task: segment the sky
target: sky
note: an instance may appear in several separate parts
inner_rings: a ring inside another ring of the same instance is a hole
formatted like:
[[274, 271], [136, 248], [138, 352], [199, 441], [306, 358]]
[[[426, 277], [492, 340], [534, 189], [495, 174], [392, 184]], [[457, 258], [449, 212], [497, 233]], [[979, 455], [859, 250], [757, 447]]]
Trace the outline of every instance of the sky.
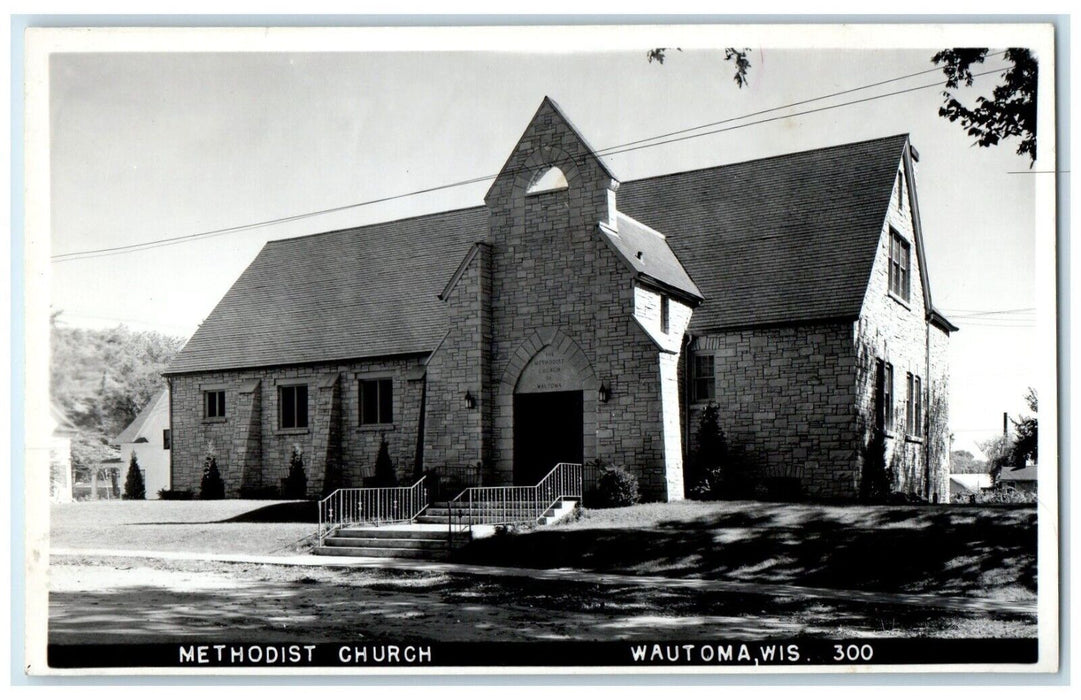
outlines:
[[[724, 35], [713, 45], [750, 45], [750, 85], [738, 89], [721, 50], [690, 48], [670, 52], [663, 66], [645, 60], [651, 37], [632, 47], [606, 48], [579, 35], [546, 45], [522, 41], [522, 50], [404, 50], [371, 50], [361, 41], [346, 51], [214, 51], [113, 52], [106, 50], [52, 54], [48, 69], [49, 244], [54, 255], [143, 243], [376, 200], [497, 173], [545, 94], [555, 100], [594, 148], [602, 149], [707, 124], [725, 123], [686, 134], [726, 131], [604, 157], [617, 179], [626, 180], [908, 132], [920, 155], [917, 185], [933, 301], [961, 330], [951, 338], [951, 427], [959, 450], [1001, 432], [1002, 413], [1023, 414], [1025, 388], [1041, 385], [1048, 348], [1040, 343], [1034, 319], [1054, 301], [1037, 293], [1038, 259], [1048, 248], [1037, 244], [1035, 174], [1010, 140], [995, 148], [977, 148], [960, 127], [938, 116], [942, 88], [921, 89], [800, 116], [782, 116], [942, 81], [936, 72], [756, 116], [744, 115], [929, 70], [934, 48], [795, 49], [760, 33], [750, 38]], [[480, 204], [491, 180], [318, 216], [137, 251], [49, 263], [51, 307], [68, 326], [109, 327], [119, 324], [188, 337], [267, 241]], [[981, 77], [965, 98], [990, 90], [998, 74]]]

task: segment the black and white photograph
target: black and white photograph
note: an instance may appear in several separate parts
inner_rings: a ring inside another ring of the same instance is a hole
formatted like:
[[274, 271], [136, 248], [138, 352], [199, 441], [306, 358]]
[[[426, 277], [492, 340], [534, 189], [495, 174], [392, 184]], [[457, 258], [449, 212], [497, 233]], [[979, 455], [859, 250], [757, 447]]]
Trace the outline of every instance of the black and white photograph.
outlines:
[[1059, 665], [1059, 482], [1056, 353], [1056, 169], [1055, 32], [1051, 24], [897, 24], [436, 27], [30, 28], [26, 34], [25, 407], [25, 655], [29, 675], [566, 673], [1055, 672]]

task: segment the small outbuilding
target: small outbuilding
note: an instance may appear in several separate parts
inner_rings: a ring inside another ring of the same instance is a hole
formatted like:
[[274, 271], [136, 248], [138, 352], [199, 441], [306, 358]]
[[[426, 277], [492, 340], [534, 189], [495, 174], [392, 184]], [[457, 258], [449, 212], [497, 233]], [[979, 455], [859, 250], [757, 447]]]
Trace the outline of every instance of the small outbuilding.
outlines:
[[120, 475], [122, 480], [128, 468], [132, 454], [136, 455], [143, 476], [147, 498], [157, 498], [158, 491], [171, 488], [170, 469], [171, 433], [169, 417], [169, 398], [167, 390], [161, 389], [144, 407], [132, 422], [116, 439], [121, 451]]

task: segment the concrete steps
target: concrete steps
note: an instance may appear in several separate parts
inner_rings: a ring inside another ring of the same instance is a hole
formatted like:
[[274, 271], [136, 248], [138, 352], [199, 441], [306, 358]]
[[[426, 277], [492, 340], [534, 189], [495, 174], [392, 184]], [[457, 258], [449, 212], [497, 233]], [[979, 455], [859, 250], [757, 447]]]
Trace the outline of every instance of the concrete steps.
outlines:
[[[314, 549], [313, 554], [325, 556], [381, 557], [436, 560], [446, 559], [455, 548], [463, 546], [474, 538], [488, 536], [494, 533], [495, 526], [484, 523], [519, 522], [547, 525], [567, 517], [578, 506], [576, 501], [566, 500], [549, 509], [541, 519], [535, 519], [532, 504], [510, 505], [485, 512], [480, 523], [475, 521], [471, 531], [459, 532], [456, 526], [453, 534], [448, 527], [448, 517], [466, 514], [456, 507], [452, 509], [447, 502], [434, 503], [411, 523], [378, 526], [370, 525], [343, 527], [325, 538], [323, 545]], [[458, 518], [454, 517], [453, 524], [458, 526]]]
[[[447, 558], [451, 550], [445, 519], [440, 525], [419, 523], [378, 526], [357, 526], [342, 528], [325, 539], [323, 545], [313, 550], [316, 555], [328, 556], [382, 557], [439, 560]], [[469, 534], [458, 534], [454, 539], [454, 545], [461, 546]]]

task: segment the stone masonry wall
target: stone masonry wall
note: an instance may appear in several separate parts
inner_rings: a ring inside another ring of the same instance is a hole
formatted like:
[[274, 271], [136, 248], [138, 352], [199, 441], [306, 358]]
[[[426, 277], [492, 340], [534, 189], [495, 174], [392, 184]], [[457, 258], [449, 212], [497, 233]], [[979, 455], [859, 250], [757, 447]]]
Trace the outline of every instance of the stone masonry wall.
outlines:
[[[891, 480], [891, 489], [930, 499], [933, 479], [926, 469], [927, 435], [944, 429], [946, 417], [941, 410], [932, 418], [938, 423], [929, 431], [928, 389], [933, 378], [928, 356], [929, 328], [920, 271], [922, 264], [916, 242], [907, 181], [898, 176], [881, 234], [856, 334], [858, 372], [857, 404], [863, 443], [870, 441], [875, 421], [876, 360], [881, 360], [893, 366], [893, 404], [887, 408], [893, 415], [893, 428], [886, 432], [886, 462]], [[891, 227], [910, 244], [910, 294], [907, 301], [891, 293], [889, 286], [889, 252]], [[906, 424], [907, 378], [909, 373], [920, 378], [924, 400], [924, 420], [922, 425]]]
[[[469, 251], [471, 259], [444, 301], [448, 314], [449, 332], [428, 362], [426, 378], [427, 385], [424, 456], [425, 468], [472, 465], [491, 462], [489, 453], [491, 421], [484, 419], [491, 414], [491, 400], [487, 368], [490, 362], [491, 333], [490, 312], [490, 248], [484, 243]], [[468, 392], [477, 403], [473, 409], [466, 408], [465, 397]]]
[[[345, 486], [361, 486], [365, 477], [374, 476], [374, 466], [381, 435], [385, 436], [400, 481], [412, 481], [422, 383], [420, 359], [414, 357], [291, 367], [212, 372], [170, 377], [173, 445], [171, 452], [172, 489], [199, 491], [206, 451], [213, 451], [226, 485], [226, 497], [235, 497], [241, 486], [278, 486], [287, 473], [293, 445], [299, 445], [303, 451], [310, 494], [321, 493], [327, 455], [340, 455]], [[393, 381], [393, 423], [388, 425], [359, 426], [359, 378], [390, 377]], [[305, 382], [308, 387], [308, 429], [279, 429], [277, 386]], [[203, 418], [203, 390], [225, 390], [226, 413], [225, 420]], [[251, 428], [252, 411], [257, 418], [258, 431]], [[253, 454], [259, 454], [259, 465], [250, 464]], [[339, 434], [340, 452], [331, 444]], [[251, 442], [258, 432], [258, 451]], [[330, 421], [336, 414], [338, 425], [335, 429]], [[249, 455], [249, 468], [245, 470], [245, 455]], [[334, 391], [339, 394], [335, 410]]]
[[949, 361], [949, 334], [932, 325], [929, 330], [929, 356], [930, 368], [929, 395], [927, 403], [928, 428], [927, 439], [927, 460], [931, 482], [930, 501], [940, 503], [949, 503], [950, 432], [949, 427], [949, 398], [950, 384]]
[[[804, 493], [814, 498], [852, 498], [858, 487], [857, 434], [854, 407], [855, 373], [851, 322], [729, 331], [696, 337], [689, 348], [690, 357], [706, 354], [714, 357], [716, 403], [720, 406], [720, 426], [734, 452], [743, 452], [753, 473], [760, 477], [799, 477]], [[705, 401], [691, 403], [688, 420], [692, 444], [701, 414]]]
[[[638, 476], [644, 499], [659, 500], [682, 496], [682, 485], [674, 490], [666, 476], [658, 347], [633, 317], [634, 301], [631, 273], [601, 238], [597, 222], [613, 224], [616, 184], [553, 107], [546, 102], [526, 131], [485, 199], [490, 211], [492, 330], [491, 380], [493, 391], [493, 460], [497, 478], [506, 483], [513, 481], [513, 396], [518, 374], [547, 338], [567, 337], [588, 361], [580, 372], [584, 418], [583, 448], [585, 460], [598, 458], [625, 466]], [[553, 164], [561, 169], [568, 183], [567, 189], [526, 196], [526, 189], [534, 174]], [[608, 403], [598, 402], [596, 390], [602, 381], [611, 390]]]

